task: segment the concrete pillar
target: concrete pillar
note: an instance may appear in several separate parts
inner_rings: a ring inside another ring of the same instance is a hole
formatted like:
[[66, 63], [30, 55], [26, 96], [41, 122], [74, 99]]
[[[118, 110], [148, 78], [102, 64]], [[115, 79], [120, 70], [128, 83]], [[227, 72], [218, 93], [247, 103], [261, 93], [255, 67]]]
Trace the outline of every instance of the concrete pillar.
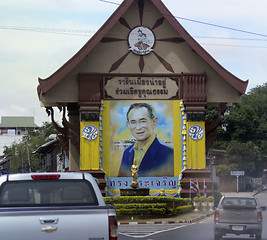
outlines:
[[80, 132], [79, 109], [77, 104], [68, 104], [68, 108], [69, 126], [69, 171], [79, 171], [80, 169], [80, 144], [79, 146], [80, 140]]

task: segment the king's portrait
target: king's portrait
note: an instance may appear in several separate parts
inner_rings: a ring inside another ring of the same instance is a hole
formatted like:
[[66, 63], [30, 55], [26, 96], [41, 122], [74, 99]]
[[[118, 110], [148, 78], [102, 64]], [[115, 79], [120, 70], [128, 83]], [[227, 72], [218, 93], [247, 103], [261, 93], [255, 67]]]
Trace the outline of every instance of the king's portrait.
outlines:
[[136, 164], [138, 167], [138, 173], [139, 177], [152, 177], [173, 176], [174, 162], [174, 149], [165, 142], [161, 142], [155, 131], [158, 125], [158, 118], [152, 105], [145, 102], [137, 102], [131, 104], [128, 109], [126, 115], [126, 123], [127, 127], [130, 131], [133, 138], [134, 138], [134, 142], [124, 150], [122, 157], [118, 175], [120, 177], [130, 177], [132, 173], [131, 168], [135, 159]]

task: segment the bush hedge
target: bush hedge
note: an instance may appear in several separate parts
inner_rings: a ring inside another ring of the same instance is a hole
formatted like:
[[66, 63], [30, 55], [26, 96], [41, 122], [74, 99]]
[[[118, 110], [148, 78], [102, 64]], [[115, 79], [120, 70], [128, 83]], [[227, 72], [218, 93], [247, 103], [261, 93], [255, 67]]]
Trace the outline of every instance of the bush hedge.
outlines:
[[171, 215], [176, 216], [174, 215], [178, 215], [190, 212], [193, 210], [193, 206], [192, 205], [189, 205], [185, 206], [181, 206], [174, 209], [172, 208], [168, 209], [168, 211]]
[[145, 196], [120, 196], [116, 197], [104, 197], [106, 204], [113, 204], [116, 210], [117, 216], [134, 216], [132, 215], [147, 216], [149, 215], [154, 216], [164, 216], [177, 215], [192, 211], [193, 208], [191, 204], [191, 199], [187, 198], [162, 197]]
[[141, 204], [135, 203], [131, 204], [114, 204], [115, 208], [118, 209], [123, 209], [121, 208], [128, 209], [137, 209], [154, 208], [165, 208], [166, 210], [166, 203], [152, 203], [154, 204], [146, 203]]
[[118, 215], [131, 215], [129, 216], [136, 215], [144, 216], [147, 215], [165, 215], [166, 213], [166, 209], [164, 208], [153, 208], [137, 209], [127, 209], [121, 208], [123, 209], [116, 209], [117, 216]]
[[105, 202], [108, 203], [151, 203], [168, 203], [173, 202], [181, 206], [190, 204], [191, 203], [191, 199], [189, 198], [177, 198], [173, 197], [157, 196], [116, 196], [114, 197], [104, 197]]

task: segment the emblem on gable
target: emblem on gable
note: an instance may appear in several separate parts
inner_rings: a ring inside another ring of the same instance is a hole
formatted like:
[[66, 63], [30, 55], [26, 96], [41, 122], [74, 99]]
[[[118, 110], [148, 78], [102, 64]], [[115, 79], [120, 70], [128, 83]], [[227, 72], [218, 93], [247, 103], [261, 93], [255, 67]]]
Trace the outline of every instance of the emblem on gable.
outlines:
[[129, 50], [138, 55], [146, 55], [153, 51], [153, 47], [155, 42], [155, 37], [153, 33], [149, 28], [143, 27], [140, 26], [135, 28], [129, 33], [128, 40], [130, 48]]

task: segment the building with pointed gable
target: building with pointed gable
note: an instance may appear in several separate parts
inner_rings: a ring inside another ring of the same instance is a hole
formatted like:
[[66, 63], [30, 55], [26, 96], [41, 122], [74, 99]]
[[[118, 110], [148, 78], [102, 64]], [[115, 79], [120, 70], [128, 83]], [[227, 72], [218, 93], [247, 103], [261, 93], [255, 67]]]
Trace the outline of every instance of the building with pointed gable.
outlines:
[[[146, 103], [154, 109], [157, 122], [154, 127], [155, 135], [161, 144], [172, 149], [171, 154], [170, 166], [164, 165], [164, 154], [155, 152], [161, 147], [155, 147], [151, 154], [149, 148], [154, 142], [144, 148], [139, 165], [139, 187], [149, 187], [152, 195], [164, 194], [172, 196], [188, 195], [189, 184], [197, 172], [202, 173], [204, 179], [209, 178], [209, 174], [206, 170], [206, 155], [215, 138], [216, 129], [220, 121], [220, 117], [230, 103], [241, 101], [241, 95], [245, 93], [249, 81], [242, 81], [224, 68], [192, 38], [160, 0], [124, 0], [122, 3], [106, 22], [96, 33], [79, 51], [51, 76], [45, 79], [39, 79], [39, 84], [37, 90], [40, 101], [52, 118], [54, 125], [61, 133], [61, 143], [69, 151], [69, 171], [89, 171], [93, 173], [104, 172], [107, 178], [107, 192], [112, 195], [118, 194], [120, 188], [129, 188], [131, 180], [131, 169], [128, 176], [119, 173], [125, 148], [133, 151], [137, 145], [138, 139], [130, 130], [127, 111], [133, 103]], [[218, 120], [211, 124], [205, 117], [207, 106], [218, 106]], [[53, 112], [56, 107], [62, 108], [62, 127], [58, 126], [53, 120]], [[146, 161], [146, 168], [154, 168], [149, 172], [143, 172], [142, 168]], [[137, 122], [135, 126], [139, 125], [144, 127], [144, 123]], [[160, 160], [151, 160], [159, 156]], [[150, 160], [145, 160], [149, 154]], [[212, 184], [207, 179], [206, 184]], [[167, 168], [172, 170], [166, 172]]]

